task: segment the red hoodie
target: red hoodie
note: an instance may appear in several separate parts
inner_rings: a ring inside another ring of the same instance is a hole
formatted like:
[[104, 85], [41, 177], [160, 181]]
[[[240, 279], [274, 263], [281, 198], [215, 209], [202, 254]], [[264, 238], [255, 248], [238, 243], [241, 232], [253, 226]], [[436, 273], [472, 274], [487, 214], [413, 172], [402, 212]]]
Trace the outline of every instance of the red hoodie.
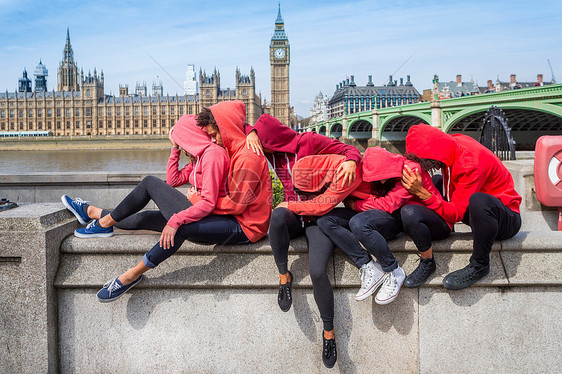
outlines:
[[461, 221], [467, 209], [470, 196], [476, 192], [487, 193], [499, 199], [506, 206], [518, 214], [522, 197], [515, 191], [512, 176], [499, 159], [492, 152], [472, 138], [461, 134], [450, 135], [428, 125], [421, 124], [411, 127], [406, 138], [406, 149], [408, 153], [412, 153], [421, 158], [433, 159], [442, 162], [447, 166], [447, 170], [443, 170], [444, 189], [449, 202], [445, 201], [440, 194], [433, 193], [431, 197], [423, 201], [424, 205], [435, 211], [445, 220], [450, 223]]
[[398, 178], [393, 188], [384, 196], [380, 197], [373, 192], [368, 198], [356, 201], [354, 205], [355, 210], [359, 212], [365, 211], [371, 209], [378, 209], [390, 213], [392, 213], [407, 204], [422, 204], [421, 200], [411, 194], [404, 188], [400, 182], [404, 165], [408, 165], [412, 170], [416, 169], [421, 172], [423, 187], [433, 194], [439, 193], [433, 184], [430, 175], [421, 168], [419, 164], [400, 155], [392, 153], [380, 147], [367, 148], [362, 161], [363, 184], [387, 179]]
[[319, 216], [326, 214], [353, 192], [362, 182], [361, 175], [361, 169], [357, 168], [356, 179], [350, 186], [342, 186], [343, 180], [336, 181], [337, 168], [346, 161], [346, 157], [342, 155], [327, 154], [323, 155], [308, 156], [298, 160], [293, 167], [293, 174], [292, 181], [295, 188], [305, 192], [309, 192], [313, 195], [310, 199], [302, 201], [289, 201], [288, 205], [288, 209], [298, 215]]
[[173, 127], [171, 134], [172, 138], [177, 145], [195, 157], [195, 167], [191, 162], [181, 170], [177, 169], [181, 152], [181, 149], [172, 149], [166, 172], [167, 183], [173, 187], [175, 187], [189, 183], [195, 187], [202, 197], [197, 203], [186, 209], [173, 215], [168, 222], [170, 226], [176, 229], [182, 225], [196, 221], [210, 214], [215, 207], [219, 196], [227, 196], [226, 179], [229, 165], [229, 161], [225, 149], [211, 142], [209, 135], [196, 124], [196, 115], [183, 115]]
[[329, 154], [345, 155], [345, 161], [354, 160], [359, 168], [359, 164], [361, 160], [361, 155], [356, 147], [342, 143], [335, 139], [331, 139], [313, 132], [308, 132], [300, 134], [283, 124], [276, 118], [268, 114], [262, 114], [253, 127], [246, 124], [245, 129], [246, 134], [255, 129], [264, 148], [274, 151], [274, 154], [266, 154], [266, 156], [274, 168], [276, 173], [283, 185], [285, 190], [285, 194], [284, 201], [296, 201], [298, 198], [293, 188], [293, 184], [291, 180], [291, 172], [296, 161], [304, 157], [312, 155]]
[[247, 149], [245, 145], [244, 123], [246, 110], [244, 104], [239, 100], [219, 103], [209, 107], [218, 126], [225, 148], [230, 158], [230, 166], [228, 180], [229, 196], [219, 198], [214, 213], [219, 214], [233, 214], [240, 224], [242, 229], [250, 241], [255, 242], [266, 235], [269, 225], [269, 220], [272, 208], [272, 186], [267, 161], [262, 157]]

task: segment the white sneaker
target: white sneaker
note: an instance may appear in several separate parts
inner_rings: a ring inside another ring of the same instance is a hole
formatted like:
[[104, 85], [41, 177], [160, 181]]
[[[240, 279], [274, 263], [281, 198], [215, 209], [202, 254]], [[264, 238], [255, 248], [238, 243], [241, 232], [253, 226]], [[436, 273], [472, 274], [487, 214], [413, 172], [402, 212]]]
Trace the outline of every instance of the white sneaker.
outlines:
[[360, 301], [365, 299], [372, 295], [375, 291], [389, 275], [383, 271], [381, 265], [372, 260], [368, 263], [363, 265], [360, 270], [361, 287], [355, 296], [356, 301]]
[[385, 274], [388, 275], [378, 293], [375, 298], [375, 302], [382, 305], [387, 304], [393, 301], [398, 295], [401, 287], [404, 282], [405, 278], [405, 273], [403, 269], [399, 266], [391, 272]]

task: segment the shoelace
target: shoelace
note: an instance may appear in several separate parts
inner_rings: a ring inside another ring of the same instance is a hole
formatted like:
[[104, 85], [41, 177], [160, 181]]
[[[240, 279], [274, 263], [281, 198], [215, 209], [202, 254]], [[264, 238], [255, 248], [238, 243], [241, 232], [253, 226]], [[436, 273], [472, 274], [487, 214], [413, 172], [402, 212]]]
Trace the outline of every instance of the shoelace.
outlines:
[[479, 274], [479, 270], [473, 266], [469, 266], [471, 267], [469, 269], [472, 271], [467, 271], [467, 272], [463, 274], [463, 278], [464, 278], [467, 280], [472, 281], [475, 277], [476, 279], [478, 272]]
[[425, 259], [423, 258], [418, 254], [418, 260], [417, 258], [418, 265], [414, 271], [413, 273], [419, 274], [420, 275], [424, 275], [430, 270], [430, 266], [422, 266], [422, 264]]
[[80, 206], [82, 206], [84, 204], [89, 203], [89, 201], [85, 201], [80, 198], [75, 198], [74, 201], [76, 203]]
[[109, 293], [109, 296], [111, 296], [112, 292], [116, 291], [117, 290], [121, 287], [117, 282], [117, 278], [114, 279], [108, 282], [104, 285], [104, 288], [107, 288]]
[[373, 277], [373, 275], [371, 271], [368, 271], [368, 269], [360, 268], [359, 272], [362, 285], [367, 285]]
[[98, 220], [94, 220], [90, 222], [86, 227], [86, 229], [90, 229], [97, 221]]
[[389, 289], [393, 292], [397, 285], [396, 278], [391, 274], [389, 274], [385, 280], [383, 286], [385, 288], [391, 288]]
[[278, 299], [281, 300], [286, 297], [288, 299], [286, 300], [291, 300], [291, 295], [290, 290], [288, 286], [288, 282], [287, 284], [283, 284], [279, 289], [278, 295]]
[[333, 339], [325, 339], [324, 342], [324, 356], [328, 359], [334, 354], [335, 348], [335, 340]]

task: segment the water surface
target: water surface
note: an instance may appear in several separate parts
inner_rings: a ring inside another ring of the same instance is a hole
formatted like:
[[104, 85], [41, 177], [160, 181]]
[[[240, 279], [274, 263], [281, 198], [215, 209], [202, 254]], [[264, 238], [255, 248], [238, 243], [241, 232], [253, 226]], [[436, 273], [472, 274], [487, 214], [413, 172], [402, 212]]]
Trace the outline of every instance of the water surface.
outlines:
[[[169, 148], [162, 150], [90, 150], [32, 151], [0, 151], [0, 174], [23, 174], [39, 172], [76, 172], [99, 171], [114, 172], [138, 172], [147, 174], [155, 172], [165, 172], [168, 158], [170, 154]], [[187, 159], [182, 159], [181, 166], [185, 163]]]

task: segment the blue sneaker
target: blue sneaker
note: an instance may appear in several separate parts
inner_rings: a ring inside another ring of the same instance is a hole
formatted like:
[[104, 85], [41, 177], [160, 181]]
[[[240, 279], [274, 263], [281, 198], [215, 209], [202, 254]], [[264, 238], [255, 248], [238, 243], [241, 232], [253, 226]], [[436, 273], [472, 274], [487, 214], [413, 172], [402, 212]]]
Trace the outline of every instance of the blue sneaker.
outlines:
[[89, 223], [91, 219], [83, 210], [83, 205], [89, 203], [77, 197], [74, 201], [68, 195], [63, 195], [61, 198], [62, 202], [69, 211], [73, 213], [81, 224], [85, 225]]
[[113, 227], [104, 228], [100, 227], [97, 220], [93, 220], [92, 222], [88, 224], [85, 228], [81, 228], [74, 231], [74, 236], [81, 238], [87, 238], [106, 237], [110, 237], [114, 235]]
[[138, 278], [128, 285], [124, 285], [120, 282], [118, 278], [113, 279], [106, 283], [101, 290], [97, 293], [97, 297], [100, 302], [110, 302], [115, 300], [119, 298], [131, 288], [138, 283], [145, 277], [141, 274]]

